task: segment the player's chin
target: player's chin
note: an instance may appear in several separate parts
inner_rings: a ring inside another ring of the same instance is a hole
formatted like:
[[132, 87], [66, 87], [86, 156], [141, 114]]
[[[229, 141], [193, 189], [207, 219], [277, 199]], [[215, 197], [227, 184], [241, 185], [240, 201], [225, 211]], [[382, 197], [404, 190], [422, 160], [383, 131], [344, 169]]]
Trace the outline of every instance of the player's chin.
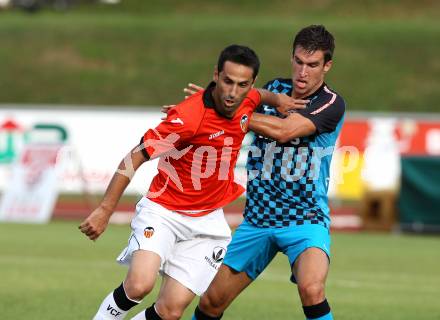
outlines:
[[295, 89], [297, 92], [304, 93], [308, 91], [309, 90], [309, 86], [297, 86]]
[[223, 107], [228, 110], [235, 110], [233, 109], [237, 108], [237, 104], [239, 104], [234, 100], [224, 100], [223, 103]]
[[224, 111], [227, 113], [233, 113], [237, 108], [238, 107], [234, 104], [225, 104], [224, 102], [223, 107]]

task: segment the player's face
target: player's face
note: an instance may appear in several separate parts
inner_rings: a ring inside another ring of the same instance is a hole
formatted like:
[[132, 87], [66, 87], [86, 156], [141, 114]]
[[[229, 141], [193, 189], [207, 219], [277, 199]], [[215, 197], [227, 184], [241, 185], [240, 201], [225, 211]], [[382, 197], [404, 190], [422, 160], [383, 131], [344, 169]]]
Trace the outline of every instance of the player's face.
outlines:
[[254, 83], [253, 74], [253, 68], [229, 61], [226, 61], [221, 72], [215, 71], [214, 78], [216, 85], [213, 91], [213, 97], [216, 104], [216, 111], [228, 118], [232, 118], [240, 105], [251, 89]]
[[301, 46], [297, 46], [291, 59], [292, 67], [292, 79], [294, 87], [294, 98], [300, 98], [307, 97], [318, 89], [324, 81], [325, 74], [329, 71], [332, 65], [332, 61], [331, 60], [324, 64], [324, 53], [322, 50], [318, 50], [312, 53], [306, 51]]

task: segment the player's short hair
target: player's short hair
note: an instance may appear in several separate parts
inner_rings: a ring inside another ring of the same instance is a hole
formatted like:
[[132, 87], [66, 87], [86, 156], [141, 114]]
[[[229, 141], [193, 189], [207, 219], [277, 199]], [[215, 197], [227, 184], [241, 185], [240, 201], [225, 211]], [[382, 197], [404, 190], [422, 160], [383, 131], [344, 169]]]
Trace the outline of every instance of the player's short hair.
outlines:
[[243, 65], [249, 67], [253, 69], [253, 79], [255, 79], [259, 72], [260, 62], [258, 57], [256, 53], [250, 48], [245, 46], [237, 45], [230, 45], [223, 50], [220, 55], [218, 60], [217, 67], [219, 74], [223, 69], [225, 62], [228, 61]]
[[324, 53], [324, 63], [325, 63], [333, 59], [332, 58], [335, 47], [335, 41], [333, 35], [322, 25], [311, 25], [304, 28], [297, 33], [294, 39], [293, 43], [293, 47], [292, 54], [294, 54], [296, 47], [300, 46], [308, 52], [312, 53], [318, 50], [322, 50]]

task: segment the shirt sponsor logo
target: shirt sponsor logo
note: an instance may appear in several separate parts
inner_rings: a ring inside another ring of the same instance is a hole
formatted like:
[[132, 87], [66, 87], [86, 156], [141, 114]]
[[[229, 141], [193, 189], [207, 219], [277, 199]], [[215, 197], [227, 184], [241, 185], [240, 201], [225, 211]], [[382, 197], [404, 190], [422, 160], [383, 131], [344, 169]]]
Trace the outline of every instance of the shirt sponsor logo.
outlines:
[[208, 139], [210, 140], [218, 137], [224, 134], [225, 133], [224, 130], [221, 130], [221, 131], [211, 134]]

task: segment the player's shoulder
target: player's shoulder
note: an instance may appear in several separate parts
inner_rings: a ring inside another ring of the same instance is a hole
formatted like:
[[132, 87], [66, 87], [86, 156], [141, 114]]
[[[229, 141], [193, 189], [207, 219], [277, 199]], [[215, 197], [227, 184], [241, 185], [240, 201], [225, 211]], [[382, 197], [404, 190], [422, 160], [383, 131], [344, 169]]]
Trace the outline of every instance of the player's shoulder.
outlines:
[[343, 97], [335, 90], [328, 85], [326, 84], [324, 84], [324, 92], [328, 94], [328, 95], [335, 96], [338, 103], [341, 103], [345, 105], [345, 101]]
[[292, 89], [292, 81], [290, 78], [286, 78], [278, 77], [280, 78], [275, 78], [267, 82], [263, 87], [265, 89], [270, 91], [277, 92], [287, 91]]
[[179, 119], [174, 121], [180, 121], [186, 125], [193, 125], [197, 126], [202, 119], [204, 114], [203, 91], [195, 93], [186, 99], [178, 103], [175, 107], [171, 109], [171, 113], [174, 119]]
[[345, 101], [343, 97], [336, 91], [326, 84], [324, 83], [321, 90], [319, 90], [319, 93], [316, 100], [311, 102], [317, 107], [324, 106], [330, 106], [333, 108], [331, 109], [336, 109], [340, 111], [340, 112], [344, 112], [345, 110]]
[[204, 107], [203, 96], [204, 90], [197, 92], [177, 104], [175, 108], [179, 111], [182, 112], [191, 112], [195, 110], [193, 109], [199, 109]]
[[190, 96], [176, 105], [175, 110], [183, 116], [192, 117], [193, 117], [197, 114], [200, 114], [201, 112], [205, 107], [203, 99], [203, 92], [205, 91], [200, 91]]
[[248, 93], [243, 101], [242, 106], [245, 106], [250, 104], [254, 108], [258, 106], [261, 102], [261, 95], [258, 89], [252, 88]]

